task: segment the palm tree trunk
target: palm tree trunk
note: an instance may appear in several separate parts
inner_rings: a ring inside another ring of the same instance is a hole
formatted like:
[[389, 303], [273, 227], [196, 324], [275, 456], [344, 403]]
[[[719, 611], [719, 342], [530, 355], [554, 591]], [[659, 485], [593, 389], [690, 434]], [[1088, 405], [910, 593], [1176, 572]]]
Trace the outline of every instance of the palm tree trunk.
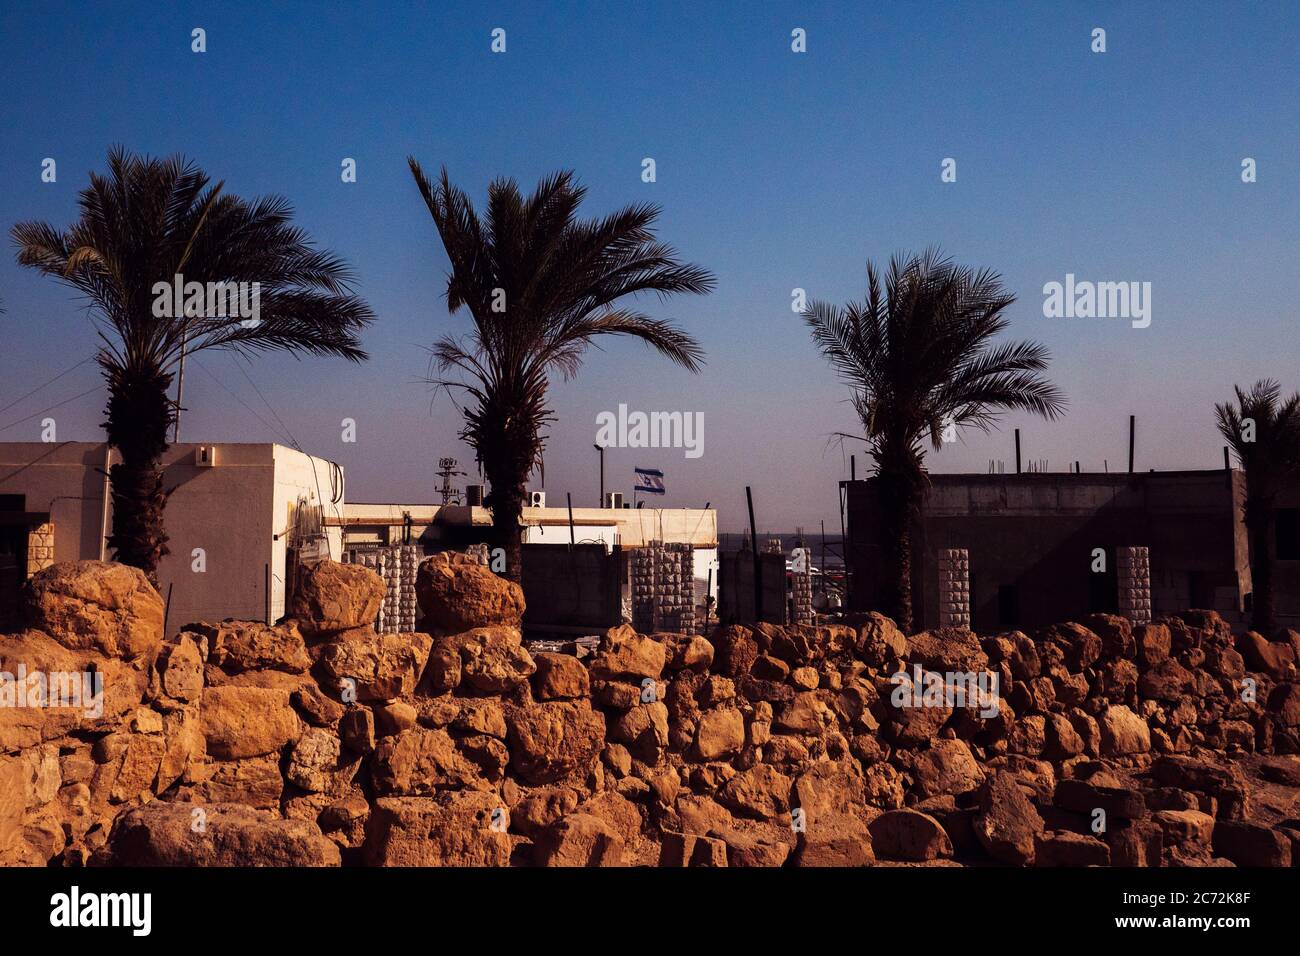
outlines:
[[120, 461], [112, 466], [109, 473], [113, 508], [112, 529], [107, 543], [114, 551], [116, 561], [141, 569], [156, 589], [158, 585], [157, 569], [161, 558], [169, 552], [163, 522], [166, 494], [163, 490], [161, 458], [167, 447], [167, 430], [173, 415], [168, 393], [172, 376], [157, 369], [139, 371], [115, 369], [108, 376], [109, 400], [105, 425], [110, 445], [118, 450]]
[[1267, 639], [1272, 637], [1275, 630], [1273, 591], [1272, 585], [1273, 559], [1270, 549], [1270, 541], [1273, 519], [1271, 502], [1247, 500], [1245, 518], [1247, 526], [1252, 583], [1252, 602], [1251, 627]]
[[882, 513], [883, 581], [883, 600], [885, 613], [893, 618], [904, 634], [911, 634], [913, 625], [912, 586], [911, 520], [919, 504], [914, 482], [896, 466], [882, 465], [878, 475]]
[[493, 546], [501, 548], [505, 556], [504, 578], [518, 583], [522, 580], [522, 530], [521, 519], [529, 467], [519, 455], [509, 436], [502, 435], [500, 444], [493, 442], [493, 449], [482, 449], [485, 476], [491, 489], [485, 503], [492, 509], [493, 531]]

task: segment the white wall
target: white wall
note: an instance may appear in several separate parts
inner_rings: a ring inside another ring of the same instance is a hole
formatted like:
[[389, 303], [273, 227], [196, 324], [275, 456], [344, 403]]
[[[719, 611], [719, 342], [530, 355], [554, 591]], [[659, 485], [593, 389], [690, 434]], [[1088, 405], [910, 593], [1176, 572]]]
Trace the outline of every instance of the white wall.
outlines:
[[[272, 450], [274, 479], [271, 506], [271, 521], [273, 533], [271, 548], [272, 587], [271, 592], [271, 617], [274, 621], [285, 614], [287, 533], [293, 526], [295, 510], [299, 497], [305, 497], [309, 505], [322, 505], [322, 517], [342, 519], [344, 512], [344, 476], [341, 468], [328, 461], [279, 445], [273, 445]], [[330, 559], [340, 560], [343, 546], [343, 527], [325, 525]]]

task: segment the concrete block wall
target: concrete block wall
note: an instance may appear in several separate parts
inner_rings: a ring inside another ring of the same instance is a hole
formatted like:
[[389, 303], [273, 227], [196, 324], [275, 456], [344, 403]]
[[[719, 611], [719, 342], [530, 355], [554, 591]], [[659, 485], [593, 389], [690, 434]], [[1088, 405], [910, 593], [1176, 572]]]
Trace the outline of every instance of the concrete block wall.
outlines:
[[54, 564], [54, 526], [52, 522], [47, 522], [33, 528], [28, 535], [27, 562], [27, 573], [28, 577]]
[[813, 593], [811, 567], [811, 550], [804, 548], [801, 557], [796, 549], [792, 554], [791, 591], [792, 603], [791, 614], [792, 620], [788, 622], [798, 625], [810, 625], [814, 623]]
[[630, 571], [632, 584], [632, 625], [641, 633], [664, 632], [697, 634], [694, 600], [694, 548], [688, 544], [656, 542], [632, 551]]
[[1120, 615], [1128, 618], [1136, 623], [1150, 622], [1152, 615], [1151, 572], [1148, 547], [1119, 547], [1116, 553], [1118, 588], [1118, 606]]
[[971, 622], [969, 553], [967, 549], [942, 549], [938, 556], [940, 627], [970, 628]]
[[380, 633], [401, 633], [414, 631], [418, 614], [415, 586], [417, 568], [422, 556], [420, 546], [409, 544], [375, 549], [344, 552], [344, 560], [367, 567], [379, 574], [385, 583], [385, 595], [375, 626]]

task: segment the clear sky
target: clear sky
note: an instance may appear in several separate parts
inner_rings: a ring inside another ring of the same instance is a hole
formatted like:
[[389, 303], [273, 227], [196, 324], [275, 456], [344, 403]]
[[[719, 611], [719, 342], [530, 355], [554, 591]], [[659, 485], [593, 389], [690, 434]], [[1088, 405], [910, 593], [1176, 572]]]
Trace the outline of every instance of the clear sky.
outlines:
[[[1011, 335], [1045, 342], [1072, 408], [1059, 424], [1009, 418], [997, 433], [971, 433], [928, 460], [933, 471], [986, 471], [990, 458], [1013, 462], [1011, 427], [1022, 425], [1026, 459], [1123, 467], [1129, 414], [1137, 414], [1139, 468], [1218, 467], [1223, 459], [1211, 408], [1239, 383], [1270, 375], [1299, 388], [1296, 282], [1300, 235], [1300, 3], [1278, 3], [673, 3], [650, 3], [189, 4], [6, 4], [0, 14], [0, 227], [36, 217], [65, 227], [74, 218], [77, 193], [114, 143], [152, 154], [186, 153], [238, 195], [285, 194], [313, 239], [349, 260], [378, 319], [364, 337], [370, 363], [268, 356], [249, 365], [223, 353], [204, 353], [187, 370], [182, 440], [287, 441], [345, 466], [349, 501], [433, 501], [440, 455], [471, 462], [453, 405], [426, 386], [429, 342], [468, 327], [468, 315], [449, 316], [441, 296], [447, 261], [404, 163], [410, 152], [481, 199], [490, 178], [509, 174], [527, 186], [555, 168], [572, 168], [589, 188], [588, 215], [647, 199], [664, 206], [659, 235], [719, 279], [713, 296], [644, 305], [695, 333], [708, 353], [706, 370], [694, 377], [630, 342], [607, 341], [571, 383], [556, 382], [545, 479], [552, 499], [597, 500], [596, 414], [611, 409], [704, 413], [703, 456], [687, 460], [681, 450], [609, 450], [607, 487], [629, 489], [634, 465], [665, 470], [668, 507], [715, 505], [724, 531], [744, 524], [744, 485], [753, 485], [760, 528], [838, 527], [836, 484], [861, 446], [827, 446], [830, 433], [856, 429], [845, 395], [790, 308], [793, 288], [838, 303], [864, 294], [864, 262], [937, 243], [961, 263], [997, 270], [1020, 300], [1010, 309]], [[11, 245], [0, 260], [0, 408], [92, 353], [97, 343], [71, 290], [14, 265]], [[1044, 318], [1042, 286], [1070, 273], [1082, 280], [1151, 282], [1152, 323], [1142, 330], [1121, 319]], [[41, 410], [96, 387], [97, 371], [88, 363], [0, 414], [0, 441], [38, 440]], [[54, 409], [59, 439], [101, 440], [102, 389]], [[357, 420], [357, 444], [341, 443], [342, 418]], [[192, 28], [206, 29], [207, 53], [191, 53]], [[357, 183], [341, 182], [342, 158], [356, 158]], [[43, 158], [57, 160], [57, 183], [40, 182]], [[506, 53], [491, 53], [491, 30], [506, 30]], [[943, 159], [956, 159], [957, 182], [940, 182]], [[806, 29], [807, 53], [791, 52], [793, 29]], [[1256, 160], [1258, 182], [1242, 183], [1243, 158]], [[1106, 53], [1090, 51], [1095, 27], [1106, 29]], [[642, 182], [643, 158], [655, 159], [657, 182]]]

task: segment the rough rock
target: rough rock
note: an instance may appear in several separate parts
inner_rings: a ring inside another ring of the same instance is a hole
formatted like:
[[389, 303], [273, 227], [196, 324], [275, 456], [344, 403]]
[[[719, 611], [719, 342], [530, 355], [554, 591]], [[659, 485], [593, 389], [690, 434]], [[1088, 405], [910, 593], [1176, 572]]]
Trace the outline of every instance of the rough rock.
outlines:
[[95, 650], [108, 656], [134, 660], [156, 653], [163, 640], [164, 602], [141, 570], [121, 564], [95, 561], [58, 563], [33, 574], [27, 585], [28, 612], [32, 626], [48, 634], [65, 647], [74, 650]]
[[318, 826], [307, 821], [283, 819], [237, 804], [193, 804], [155, 802], [126, 811], [115, 820], [107, 845], [92, 861], [97, 866], [339, 866], [340, 856], [338, 846], [322, 834]]
[[291, 705], [289, 691], [251, 687], [222, 686], [205, 688], [201, 704], [201, 727], [208, 753], [220, 759], [236, 759], [256, 756], [277, 751], [297, 738], [302, 730], [301, 721]]
[[298, 580], [287, 614], [296, 619], [304, 635], [326, 635], [373, 624], [381, 608], [385, 590], [384, 582], [377, 573], [360, 565], [326, 561], [300, 566]]
[[891, 859], [913, 861], [928, 861], [951, 857], [953, 853], [953, 846], [950, 838], [940, 823], [930, 815], [911, 809], [889, 810], [873, 819], [868, 826], [871, 835], [873, 848], [877, 856]]
[[496, 575], [488, 567], [464, 560], [463, 556], [450, 552], [442, 552], [426, 559], [419, 565], [416, 582], [416, 592], [421, 612], [429, 625], [444, 633], [453, 634], [479, 628], [499, 626], [518, 627], [526, 608], [523, 593], [518, 584]]

